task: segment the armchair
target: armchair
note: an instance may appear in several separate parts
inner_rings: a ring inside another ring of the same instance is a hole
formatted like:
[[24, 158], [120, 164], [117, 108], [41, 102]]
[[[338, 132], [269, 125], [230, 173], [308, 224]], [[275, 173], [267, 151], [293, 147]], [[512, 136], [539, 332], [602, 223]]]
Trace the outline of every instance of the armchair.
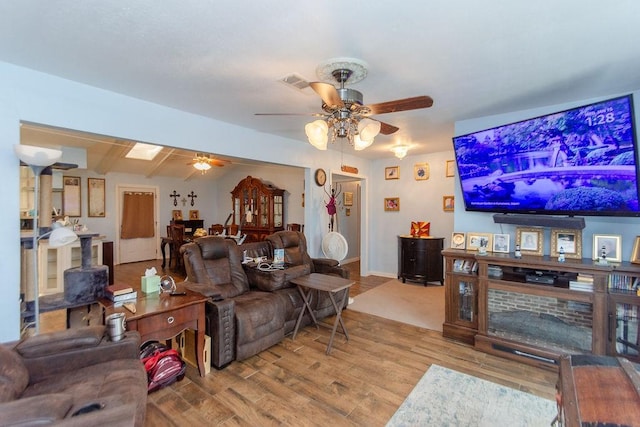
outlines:
[[[127, 332], [125, 338], [117, 342], [110, 342], [105, 334], [105, 326], [96, 326], [61, 331], [29, 337], [17, 343], [0, 345], [0, 426], [45, 424], [68, 425], [143, 425], [146, 410], [147, 390], [146, 372], [138, 357], [140, 336], [136, 331]], [[72, 415], [96, 404], [100, 409], [75, 416]]]

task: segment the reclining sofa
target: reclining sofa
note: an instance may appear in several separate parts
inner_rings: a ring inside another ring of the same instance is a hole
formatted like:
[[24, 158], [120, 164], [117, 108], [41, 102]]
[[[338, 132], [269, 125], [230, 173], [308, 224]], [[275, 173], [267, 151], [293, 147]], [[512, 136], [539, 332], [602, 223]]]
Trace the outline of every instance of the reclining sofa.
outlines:
[[[296, 286], [289, 280], [315, 272], [348, 278], [348, 270], [340, 267], [338, 261], [327, 259], [312, 259], [307, 252], [306, 239], [303, 233], [294, 231], [281, 231], [268, 236], [266, 240], [238, 245], [232, 240], [217, 236], [202, 237], [181, 247], [187, 278], [184, 285], [189, 289], [210, 297], [207, 306], [207, 333], [212, 339], [211, 366], [221, 369], [234, 360], [244, 360], [278, 343], [294, 330], [296, 322], [304, 303]], [[254, 263], [242, 264], [244, 257], [273, 259], [274, 249], [284, 249], [286, 269], [281, 270], [263, 271]], [[313, 292], [310, 298], [310, 304], [317, 320], [336, 314], [327, 293]], [[312, 320], [306, 312], [301, 325], [309, 324]], [[337, 300], [344, 296], [338, 293]]]
[[105, 334], [105, 326], [94, 326], [53, 332], [30, 337], [16, 343], [0, 345], [0, 426], [50, 425], [83, 426], [107, 425], [112, 426], [143, 426], [147, 400], [147, 376], [139, 357], [140, 335], [135, 331], [128, 331], [123, 339], [117, 342], [110, 342]]

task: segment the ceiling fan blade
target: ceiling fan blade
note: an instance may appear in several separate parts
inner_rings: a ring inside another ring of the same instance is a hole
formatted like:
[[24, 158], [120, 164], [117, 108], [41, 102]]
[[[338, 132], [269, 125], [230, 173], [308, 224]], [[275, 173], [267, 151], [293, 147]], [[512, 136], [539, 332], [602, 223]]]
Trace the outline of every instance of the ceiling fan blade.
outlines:
[[309, 85], [322, 99], [324, 103], [328, 106], [332, 108], [341, 108], [345, 106], [336, 88], [332, 84], [321, 82], [310, 82]]
[[380, 133], [384, 135], [389, 135], [394, 133], [400, 129], [397, 127], [378, 120], [381, 124]]
[[366, 106], [371, 110], [371, 114], [382, 114], [403, 111], [425, 108], [430, 108], [433, 104], [433, 99], [428, 96], [420, 96], [392, 101], [369, 105]]
[[254, 113], [254, 115], [261, 116], [320, 116], [324, 117], [325, 115], [326, 114], [318, 113]]

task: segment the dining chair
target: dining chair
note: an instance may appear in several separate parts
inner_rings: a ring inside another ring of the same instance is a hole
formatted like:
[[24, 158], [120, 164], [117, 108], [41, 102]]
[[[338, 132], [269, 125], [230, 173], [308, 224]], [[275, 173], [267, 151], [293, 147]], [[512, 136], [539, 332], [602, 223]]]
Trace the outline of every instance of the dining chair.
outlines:
[[171, 262], [174, 261], [173, 268], [176, 270], [183, 267], [183, 265], [180, 254], [180, 248], [185, 242], [185, 228], [183, 224], [178, 225], [174, 224], [169, 226], [170, 230], [171, 246], [171, 252], [169, 265], [171, 268]]

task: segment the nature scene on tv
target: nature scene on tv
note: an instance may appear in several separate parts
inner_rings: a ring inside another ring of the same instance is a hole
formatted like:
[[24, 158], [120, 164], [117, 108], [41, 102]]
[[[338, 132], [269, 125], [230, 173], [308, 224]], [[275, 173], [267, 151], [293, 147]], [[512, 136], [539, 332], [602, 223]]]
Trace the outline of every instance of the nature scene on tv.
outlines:
[[636, 170], [636, 154], [631, 95], [461, 136], [453, 138], [457, 164], [465, 205], [468, 210], [483, 210], [495, 212], [538, 212], [564, 214], [588, 214], [635, 215], [639, 212]]

